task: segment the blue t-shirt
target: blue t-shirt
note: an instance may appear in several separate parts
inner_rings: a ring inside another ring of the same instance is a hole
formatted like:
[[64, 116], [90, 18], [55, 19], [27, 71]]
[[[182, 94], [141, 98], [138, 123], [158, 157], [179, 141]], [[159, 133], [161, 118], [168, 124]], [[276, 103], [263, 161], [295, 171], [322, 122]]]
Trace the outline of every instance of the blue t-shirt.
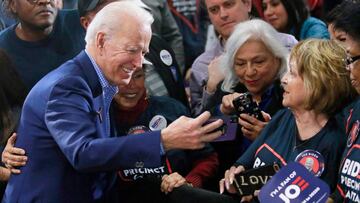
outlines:
[[[319, 19], [312, 17], [308, 17], [303, 23], [298, 37], [297, 35], [298, 40], [304, 40], [309, 38], [328, 39], [330, 38], [329, 31], [328, 33], [327, 27], [325, 23]], [[294, 31], [293, 31], [289, 33], [295, 36], [295, 34]]]
[[358, 100], [354, 108], [349, 110], [349, 113], [345, 127], [348, 136], [342, 160], [340, 164], [338, 182], [335, 193], [332, 196], [335, 202], [340, 202], [351, 203], [360, 202], [360, 139], [359, 135], [360, 127], [360, 117], [359, 119], [360, 111], [360, 100]]
[[74, 57], [85, 47], [85, 43], [84, 39], [85, 35], [85, 31], [81, 26], [78, 13], [76, 10], [64, 10], [59, 12], [55, 22], [53, 30], [48, 37], [40, 41], [32, 42], [25, 41], [18, 38], [15, 32], [16, 24], [9, 27], [0, 33], [0, 48], [4, 49], [14, 64], [20, 76], [29, 90], [44, 76], [52, 70], [56, 68], [68, 60]]
[[315, 151], [321, 154], [321, 158], [324, 162], [324, 170], [320, 177], [322, 179], [329, 185], [332, 191], [334, 191], [337, 179], [337, 175], [338, 167], [345, 144], [345, 136], [334, 119], [330, 118], [325, 126], [315, 135], [307, 140], [301, 141], [298, 137], [298, 132], [295, 119], [292, 113], [289, 109], [282, 109], [274, 116], [258, 137], [241, 157], [237, 160], [236, 165], [242, 165], [246, 168], [256, 168], [260, 166], [277, 163], [283, 166], [290, 162], [295, 160], [297, 156], [306, 150], [310, 150]]

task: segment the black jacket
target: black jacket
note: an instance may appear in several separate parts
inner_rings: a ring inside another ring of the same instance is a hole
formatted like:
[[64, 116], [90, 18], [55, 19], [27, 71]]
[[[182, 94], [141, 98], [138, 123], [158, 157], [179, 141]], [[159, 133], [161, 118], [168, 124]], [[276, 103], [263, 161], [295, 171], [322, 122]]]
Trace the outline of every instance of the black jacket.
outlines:
[[[164, 83], [169, 94], [169, 96], [179, 101], [184, 104], [188, 109], [189, 106], [185, 90], [183, 77], [180, 71], [179, 66], [175, 58], [175, 55], [173, 51], [168, 42], [164, 41], [159, 35], [153, 34], [150, 43], [149, 52], [145, 57], [152, 62], [154, 66], [156, 71], [160, 76]], [[160, 52], [163, 50], [167, 50], [171, 55], [173, 60], [169, 66], [165, 64], [160, 57]]]

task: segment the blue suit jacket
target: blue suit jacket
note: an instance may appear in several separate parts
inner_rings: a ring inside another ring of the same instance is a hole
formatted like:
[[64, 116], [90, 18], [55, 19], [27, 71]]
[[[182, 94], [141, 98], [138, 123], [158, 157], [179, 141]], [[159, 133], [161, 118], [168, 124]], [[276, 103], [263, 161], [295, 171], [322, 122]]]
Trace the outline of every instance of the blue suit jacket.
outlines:
[[95, 71], [88, 57], [84, 51], [75, 57], [47, 75], [36, 84], [27, 97], [23, 107], [16, 146], [26, 149], [28, 160], [27, 165], [21, 168], [22, 172], [20, 175], [13, 175], [8, 184], [3, 202], [93, 202], [102, 198], [111, 185], [115, 177], [115, 171], [122, 168], [133, 168], [137, 166], [156, 167], [160, 166], [160, 132], [120, 137], [112, 137], [105, 135], [104, 124], [101, 118], [105, 118], [103, 103], [101, 86]]

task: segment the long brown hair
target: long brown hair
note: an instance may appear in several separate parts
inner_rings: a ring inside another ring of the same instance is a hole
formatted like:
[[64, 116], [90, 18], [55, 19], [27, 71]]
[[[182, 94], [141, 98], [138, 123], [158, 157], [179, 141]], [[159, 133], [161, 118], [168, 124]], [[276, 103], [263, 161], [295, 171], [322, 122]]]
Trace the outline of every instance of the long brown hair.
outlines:
[[15, 126], [13, 119], [12, 111], [16, 107], [20, 108], [21, 107], [26, 95], [26, 89], [20, 77], [16, 71], [10, 59], [7, 55], [4, 50], [0, 49], [0, 135], [2, 135], [1, 140], [6, 140], [11, 132]]

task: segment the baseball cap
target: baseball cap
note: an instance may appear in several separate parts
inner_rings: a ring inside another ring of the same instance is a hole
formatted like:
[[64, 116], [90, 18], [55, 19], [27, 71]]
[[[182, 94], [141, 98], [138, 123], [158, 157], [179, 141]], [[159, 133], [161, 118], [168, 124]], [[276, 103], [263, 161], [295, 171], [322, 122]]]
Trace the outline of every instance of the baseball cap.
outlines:
[[100, 0], [78, 0], [78, 11], [80, 16], [84, 16], [86, 13], [87, 12], [92, 10], [96, 7]]

